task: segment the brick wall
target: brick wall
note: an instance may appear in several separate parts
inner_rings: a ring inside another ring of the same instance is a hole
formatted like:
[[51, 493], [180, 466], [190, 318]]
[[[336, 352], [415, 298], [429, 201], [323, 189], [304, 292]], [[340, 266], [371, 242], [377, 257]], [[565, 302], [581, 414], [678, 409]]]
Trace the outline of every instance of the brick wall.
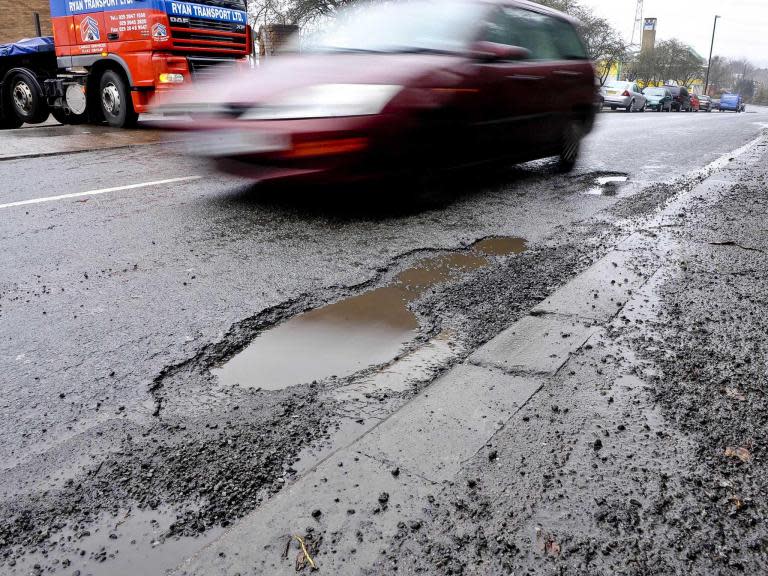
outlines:
[[0, 0], [0, 43], [11, 42], [27, 37], [32, 37], [36, 35], [33, 13], [39, 12], [43, 36], [52, 35], [49, 0]]

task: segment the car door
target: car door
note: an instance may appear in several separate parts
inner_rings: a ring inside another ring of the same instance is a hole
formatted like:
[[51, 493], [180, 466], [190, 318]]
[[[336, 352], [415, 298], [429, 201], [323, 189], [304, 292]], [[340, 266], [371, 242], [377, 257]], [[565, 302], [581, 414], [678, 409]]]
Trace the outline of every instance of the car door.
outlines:
[[[495, 156], [508, 156], [520, 158], [535, 144], [539, 127], [540, 100], [543, 96], [546, 73], [536, 62], [525, 60], [493, 60], [477, 64], [480, 83], [486, 91], [484, 102], [486, 110], [480, 130], [486, 153]], [[515, 22], [504, 7], [498, 7], [488, 16], [485, 28], [478, 39], [484, 41], [511, 46], [528, 47], [521, 44], [514, 28]]]
[[557, 145], [568, 124], [575, 115], [581, 118], [590, 117], [594, 96], [593, 81], [595, 73], [583, 43], [573, 26], [568, 21], [547, 15], [540, 20], [540, 25], [545, 28], [550, 40], [554, 45], [554, 59], [551, 63], [550, 90], [554, 97], [552, 104], [554, 108], [554, 114], [552, 118], [552, 135]]
[[542, 148], [548, 147], [554, 136], [555, 130], [554, 118], [557, 112], [559, 95], [553, 89], [553, 65], [557, 52], [550, 35], [542, 24], [544, 16], [537, 12], [518, 7], [505, 6], [500, 9], [500, 21], [504, 36], [500, 39], [503, 43], [524, 48], [529, 51], [529, 58], [502, 63], [496, 71], [500, 78], [500, 108], [506, 118], [504, 140], [510, 151], [520, 158], [531, 158], [540, 157]]

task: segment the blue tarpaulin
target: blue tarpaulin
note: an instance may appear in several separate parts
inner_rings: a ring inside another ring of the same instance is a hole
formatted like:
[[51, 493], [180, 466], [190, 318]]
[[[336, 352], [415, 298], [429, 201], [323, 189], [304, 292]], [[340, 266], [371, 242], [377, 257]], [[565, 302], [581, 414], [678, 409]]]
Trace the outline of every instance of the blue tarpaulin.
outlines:
[[0, 44], [0, 57], [7, 56], [13, 56], [38, 53], [43, 52], [51, 52], [55, 51], [53, 37], [36, 37], [21, 40], [17, 42], [4, 44]]

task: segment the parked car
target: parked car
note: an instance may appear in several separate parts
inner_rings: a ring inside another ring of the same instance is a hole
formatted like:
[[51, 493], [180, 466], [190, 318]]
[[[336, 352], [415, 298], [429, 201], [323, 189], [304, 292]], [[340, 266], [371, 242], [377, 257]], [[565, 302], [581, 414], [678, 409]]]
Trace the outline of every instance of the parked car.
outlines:
[[595, 71], [577, 31], [577, 22], [568, 16], [537, 4], [515, 0], [417, 0], [410, 2], [354, 5], [343, 11], [298, 54], [271, 59], [254, 71], [242, 71], [235, 79], [225, 75], [208, 84], [198, 84], [157, 111], [171, 114], [190, 113], [195, 122], [177, 123], [175, 128], [195, 131], [189, 138], [190, 153], [213, 159], [220, 170], [263, 180], [292, 178], [301, 181], [349, 181], [393, 175], [415, 176], [453, 166], [467, 166], [490, 160], [525, 161], [558, 155], [560, 170], [573, 169], [582, 139], [592, 128], [595, 115]]
[[722, 113], [722, 111], [727, 111], [742, 112], [744, 104], [741, 95], [737, 94], [727, 93], [721, 95], [719, 109]]
[[719, 97], [718, 99], [712, 98], [714, 99], [711, 99], [712, 110], [720, 110], [720, 101]]
[[646, 108], [660, 112], [666, 111], [671, 113], [673, 99], [671, 93], [668, 88], [662, 87], [647, 87], [643, 90], [643, 94], [646, 98]]
[[698, 95], [694, 94], [690, 94], [691, 110], [692, 111], [699, 112], [701, 107], [700, 106], [700, 100]]
[[684, 87], [678, 86], [664, 86], [669, 89], [673, 98], [673, 110], [678, 112], [685, 111], [691, 111], [691, 103], [689, 91]]
[[704, 95], [699, 96], [700, 104], [700, 108], [702, 111], [711, 112], [713, 108], [713, 103], [711, 97]]
[[621, 108], [629, 112], [645, 110], [646, 99], [635, 82], [617, 81], [606, 81], [601, 89], [601, 93], [603, 97], [603, 105], [609, 107], [613, 110]]

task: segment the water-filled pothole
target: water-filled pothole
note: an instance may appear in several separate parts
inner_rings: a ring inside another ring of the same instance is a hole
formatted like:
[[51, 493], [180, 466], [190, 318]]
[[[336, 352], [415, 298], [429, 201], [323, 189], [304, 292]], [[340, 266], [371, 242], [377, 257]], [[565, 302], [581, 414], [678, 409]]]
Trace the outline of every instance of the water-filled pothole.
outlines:
[[619, 174], [610, 174], [612, 175], [597, 176], [593, 181], [591, 186], [585, 190], [584, 194], [591, 195], [613, 196], [617, 195], [619, 188], [628, 182], [628, 176]]
[[419, 326], [416, 317], [407, 306], [433, 285], [456, 279], [465, 273], [488, 266], [491, 261], [489, 257], [515, 254], [526, 250], [526, 241], [520, 238], [494, 237], [479, 241], [465, 252], [451, 252], [423, 259], [394, 277], [390, 284], [299, 315], [260, 335], [244, 349], [221, 366], [210, 370], [223, 385], [274, 390], [335, 376], [344, 377], [370, 366], [388, 362], [398, 354], [402, 347], [415, 337]]

